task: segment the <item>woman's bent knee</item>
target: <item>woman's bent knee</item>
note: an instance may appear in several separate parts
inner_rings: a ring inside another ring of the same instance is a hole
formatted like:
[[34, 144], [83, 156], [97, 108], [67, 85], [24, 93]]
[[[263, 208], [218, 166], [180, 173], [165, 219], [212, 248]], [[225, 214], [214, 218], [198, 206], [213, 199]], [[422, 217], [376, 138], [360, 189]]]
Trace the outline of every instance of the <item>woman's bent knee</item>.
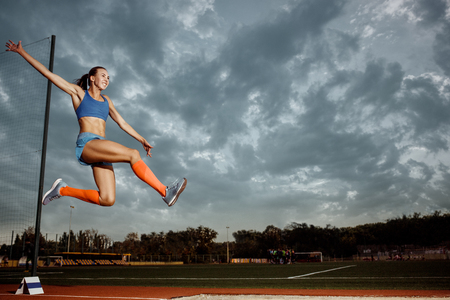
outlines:
[[115, 203], [115, 197], [107, 197], [109, 196], [103, 197], [101, 195], [99, 201], [101, 206], [113, 206]]
[[130, 163], [133, 164], [142, 159], [141, 158], [139, 151], [136, 149], [130, 149]]

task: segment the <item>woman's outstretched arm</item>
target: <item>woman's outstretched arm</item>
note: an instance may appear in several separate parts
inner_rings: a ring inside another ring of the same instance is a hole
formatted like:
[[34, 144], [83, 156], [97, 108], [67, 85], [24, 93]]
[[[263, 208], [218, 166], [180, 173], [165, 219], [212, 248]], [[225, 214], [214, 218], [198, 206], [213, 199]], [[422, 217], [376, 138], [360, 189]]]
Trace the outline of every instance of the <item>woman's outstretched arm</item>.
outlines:
[[78, 95], [78, 89], [76, 85], [68, 82], [61, 77], [51, 72], [42, 64], [25, 51], [22, 46], [20, 41], [16, 44], [10, 40], [6, 44], [7, 50], [5, 51], [9, 51], [17, 53], [22, 56], [25, 60], [44, 76], [48, 79], [59, 88], [68, 94], [72, 96]]

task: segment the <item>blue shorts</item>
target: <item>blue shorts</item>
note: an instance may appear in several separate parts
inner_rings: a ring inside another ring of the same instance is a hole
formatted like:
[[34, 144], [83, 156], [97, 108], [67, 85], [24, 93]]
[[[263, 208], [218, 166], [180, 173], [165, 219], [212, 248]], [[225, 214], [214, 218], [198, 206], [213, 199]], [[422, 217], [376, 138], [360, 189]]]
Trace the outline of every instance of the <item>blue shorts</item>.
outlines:
[[104, 140], [105, 138], [101, 136], [88, 132], [83, 132], [78, 135], [78, 137], [76, 142], [76, 146], [75, 153], [76, 151], [76, 156], [80, 164], [87, 166], [92, 166], [90, 167], [102, 165], [107, 166], [112, 166], [112, 163], [103, 162], [89, 163], [85, 162], [81, 157], [84, 147], [86, 143], [92, 140], [97, 139]]

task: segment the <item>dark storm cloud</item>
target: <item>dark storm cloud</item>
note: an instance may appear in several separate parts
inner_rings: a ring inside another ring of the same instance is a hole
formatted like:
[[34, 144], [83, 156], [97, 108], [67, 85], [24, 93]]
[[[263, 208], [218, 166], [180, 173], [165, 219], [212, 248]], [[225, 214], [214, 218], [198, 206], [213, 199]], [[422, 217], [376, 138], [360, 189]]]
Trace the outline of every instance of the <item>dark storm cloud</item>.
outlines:
[[439, 91], [440, 87], [430, 78], [422, 78], [409, 79], [405, 80], [405, 90], [404, 100], [406, 108], [406, 113], [409, 118], [414, 129], [415, 136], [420, 140], [434, 140], [433, 144], [428, 145], [428, 148], [437, 151], [443, 149], [448, 150], [446, 135], [449, 129], [450, 121], [449, 117], [450, 109], [450, 104], [446, 98]]
[[[305, 112], [297, 117], [298, 123], [282, 125], [262, 136], [259, 141], [271, 141], [272, 147], [266, 149], [261, 142], [257, 154], [265, 163], [266, 170], [272, 174], [294, 175], [299, 170], [305, 170], [306, 177], [296, 179], [298, 183], [303, 184], [317, 180], [338, 180], [344, 182], [334, 200], [345, 206], [345, 191], [352, 190], [356, 192], [357, 203], [346, 209], [357, 216], [368, 209], [382, 205], [389, 208], [394, 201], [395, 206], [410, 205], [418, 201], [427, 201], [421, 196], [430, 192], [428, 186], [436, 172], [429, 166], [411, 159], [404, 163], [400, 163], [405, 150], [394, 145], [412, 135], [414, 138], [413, 145], [424, 145], [432, 151], [447, 150], [447, 144], [444, 132], [448, 132], [448, 102], [439, 91], [439, 86], [429, 78], [418, 78], [404, 79], [404, 72], [398, 63], [387, 63], [382, 60], [368, 62], [364, 72], [336, 72], [334, 76], [321, 84], [312, 85], [301, 98]], [[379, 127], [382, 122], [391, 117], [405, 120], [407, 127], [401, 121], [388, 128]], [[337, 102], [332, 91], [337, 88], [344, 91]], [[418, 170], [419, 178], [411, 177], [411, 170]], [[320, 168], [315, 172], [307, 172], [315, 167]], [[369, 108], [370, 114], [364, 113]]]
[[426, 26], [435, 24], [441, 22], [445, 19], [446, 15], [446, 10], [448, 7], [448, 2], [444, 0], [426, 1], [428, 0], [419, 0], [414, 3], [412, 10], [416, 16], [420, 19], [419, 24]]
[[448, 77], [450, 73], [450, 24], [448, 18], [446, 17], [446, 13], [449, 7], [448, 1], [442, 0], [432, 1], [420, 0], [415, 3], [413, 10], [414, 14], [419, 18], [419, 24], [423, 26], [437, 26], [441, 27], [439, 31], [436, 35], [433, 44], [433, 49], [434, 53], [433, 57], [435, 62], [444, 72]]
[[381, 60], [378, 61], [372, 61], [367, 64], [364, 73], [360, 74], [355, 74], [356, 76], [345, 96], [348, 102], [353, 104], [358, 101], [362, 101], [362, 104], [369, 105], [373, 105], [380, 109], [387, 106], [388, 110], [395, 104], [395, 95], [400, 89], [404, 74], [399, 63], [390, 63], [386, 64]]
[[321, 35], [324, 25], [332, 19], [339, 15], [342, 7], [342, 2], [304, 1], [295, 6], [288, 12], [282, 12], [273, 20], [253, 26], [239, 28], [225, 46], [220, 59], [222, 63], [228, 66], [230, 73], [229, 79], [225, 84], [230, 85], [235, 89], [241, 90], [241, 99], [245, 97], [253, 90], [259, 90], [262, 95], [258, 100], [261, 108], [263, 120], [271, 122], [283, 111], [289, 98], [290, 75], [286, 73], [284, 64], [297, 55], [302, 53], [307, 43]]
[[433, 44], [434, 58], [436, 63], [444, 72], [446, 76], [450, 76], [450, 24], [448, 21], [437, 35]]
[[[176, 88], [175, 98], [180, 99], [183, 119], [189, 124], [203, 126], [205, 131], [211, 136], [208, 146], [215, 148], [223, 146], [233, 134], [237, 134], [246, 130], [247, 126], [242, 122], [242, 118], [249, 108], [248, 95], [256, 91], [261, 94], [256, 100], [258, 105], [261, 109], [258, 122], [275, 122], [276, 118], [287, 108], [292, 80], [291, 75], [284, 64], [297, 55], [302, 53], [304, 47], [314, 38], [322, 33], [324, 25], [339, 14], [342, 7], [342, 2], [327, 3], [319, 1], [305, 1], [295, 6], [288, 12], [284, 12], [269, 21], [252, 26], [235, 27], [230, 33], [230, 37], [214, 61], [206, 63], [200, 60], [193, 60], [187, 65], [188, 69], [174, 78], [173, 84]], [[222, 73], [226, 77], [221, 79]]]

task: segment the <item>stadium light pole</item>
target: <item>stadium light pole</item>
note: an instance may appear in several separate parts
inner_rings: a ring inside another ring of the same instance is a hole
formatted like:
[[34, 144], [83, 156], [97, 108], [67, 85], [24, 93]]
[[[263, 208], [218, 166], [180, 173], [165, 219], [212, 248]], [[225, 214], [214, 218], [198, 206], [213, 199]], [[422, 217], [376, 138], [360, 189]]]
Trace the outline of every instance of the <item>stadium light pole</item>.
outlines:
[[71, 223], [72, 213], [74, 206], [70, 206], [71, 210], [70, 211], [69, 229], [68, 240], [67, 252], [70, 252], [70, 239]]
[[227, 227], [227, 263], [229, 263], [229, 246], [228, 231], [229, 227], [227, 225], [226, 229]]

